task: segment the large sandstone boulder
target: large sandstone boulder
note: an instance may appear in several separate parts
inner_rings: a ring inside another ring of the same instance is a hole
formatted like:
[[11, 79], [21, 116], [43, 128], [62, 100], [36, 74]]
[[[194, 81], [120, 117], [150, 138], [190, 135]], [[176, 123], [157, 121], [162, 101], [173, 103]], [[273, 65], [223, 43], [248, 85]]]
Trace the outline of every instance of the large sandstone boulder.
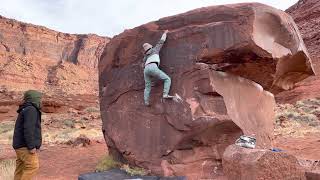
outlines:
[[[274, 95], [268, 91], [276, 93], [292, 87], [297, 82], [313, 74], [312, 65], [308, 54], [296, 26], [290, 16], [281, 11], [262, 4], [251, 3], [220, 6], [215, 6], [198, 9], [182, 14], [165, 18], [128, 30], [113, 38], [106, 47], [99, 63], [99, 87], [104, 136], [111, 153], [120, 159], [139, 166], [150, 169], [154, 174], [177, 175], [186, 175], [191, 179], [220, 177], [222, 173], [222, 156], [227, 146], [231, 144], [242, 134], [251, 135], [257, 137], [257, 148], [270, 148], [273, 136], [274, 110], [275, 104]], [[178, 93], [182, 98], [182, 102], [168, 101], [161, 101], [162, 83], [157, 83], [152, 90], [151, 107], [145, 107], [143, 103], [143, 93], [144, 85], [142, 61], [143, 54], [141, 45], [145, 42], [156, 43], [165, 29], [169, 29], [168, 39], [161, 52], [161, 67], [172, 79], [171, 94]]]
[[226, 150], [223, 156], [223, 170], [228, 179], [229, 180], [261, 180], [259, 179], [268, 180], [283, 179], [298, 180], [302, 180], [306, 179], [305, 174], [303, 169], [300, 165], [297, 159], [292, 155], [287, 154], [283, 152], [274, 152], [270, 150], [255, 149], [251, 149], [243, 148], [239, 146], [235, 145], [230, 145]]

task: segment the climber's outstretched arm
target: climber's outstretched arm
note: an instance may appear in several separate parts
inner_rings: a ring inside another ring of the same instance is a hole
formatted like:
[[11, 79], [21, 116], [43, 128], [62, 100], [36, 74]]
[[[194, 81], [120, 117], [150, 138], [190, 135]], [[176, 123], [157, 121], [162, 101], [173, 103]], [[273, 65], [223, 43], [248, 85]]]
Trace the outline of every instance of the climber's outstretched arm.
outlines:
[[154, 48], [154, 50], [158, 55], [163, 45], [166, 40], [167, 36], [167, 33], [170, 31], [166, 30], [165, 31], [161, 37], [161, 38]]

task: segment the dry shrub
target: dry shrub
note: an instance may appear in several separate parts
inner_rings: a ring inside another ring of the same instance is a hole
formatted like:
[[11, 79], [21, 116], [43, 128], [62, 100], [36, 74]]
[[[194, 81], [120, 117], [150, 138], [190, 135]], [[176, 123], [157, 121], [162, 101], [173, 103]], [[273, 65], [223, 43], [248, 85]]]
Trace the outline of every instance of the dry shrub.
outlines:
[[116, 161], [115, 161], [113, 157], [109, 155], [105, 155], [98, 163], [96, 167], [96, 172], [101, 172], [116, 168], [119, 168], [121, 164], [122, 163], [120, 163]]
[[73, 140], [80, 136], [80, 135], [84, 135], [90, 139], [93, 140], [104, 138], [101, 130], [91, 129], [63, 129], [65, 130], [46, 131], [43, 132], [43, 141], [44, 143], [53, 144], [63, 144], [71, 140]]
[[14, 121], [9, 121], [7, 122], [1, 122], [0, 125], [0, 144], [11, 144], [12, 142], [13, 133], [14, 127]]
[[309, 100], [298, 101], [295, 105], [287, 104], [280, 104], [277, 106], [276, 113], [276, 122], [279, 123], [280, 121], [280, 117], [285, 118], [288, 120], [292, 120], [304, 123], [309, 123], [314, 124], [314, 122], [318, 122], [319, 121], [320, 109], [320, 100], [318, 99], [307, 99]]
[[5, 160], [0, 160], [0, 179], [3, 180], [13, 180], [15, 168], [15, 160], [13, 159], [9, 159]]
[[149, 174], [151, 172], [143, 168], [132, 166], [131, 166], [127, 164], [123, 164], [119, 162], [115, 161], [113, 157], [109, 155], [105, 155], [99, 162], [97, 166], [96, 167], [96, 172], [101, 172], [110, 170], [115, 168], [119, 168], [127, 173], [132, 176], [144, 176]]
[[297, 137], [303, 137], [307, 134], [316, 134], [320, 133], [320, 129], [319, 127], [315, 127], [309, 126], [306, 124], [301, 123], [296, 121], [288, 121], [282, 126], [276, 126], [276, 127], [274, 131], [274, 135], [277, 136]]
[[86, 112], [93, 113], [99, 113], [100, 111], [100, 109], [96, 107], [89, 107], [85, 109]]
[[121, 169], [127, 172], [129, 175], [134, 176], [145, 176], [149, 174], [149, 171], [143, 168], [137, 167], [132, 167], [126, 164], [122, 166]]
[[319, 97], [314, 99], [309, 99], [296, 102], [294, 105], [290, 104], [278, 104], [276, 110], [276, 122], [275, 135], [302, 137], [308, 133], [320, 133], [320, 127], [319, 129], [320, 121], [319, 122], [320, 114], [320, 101]]

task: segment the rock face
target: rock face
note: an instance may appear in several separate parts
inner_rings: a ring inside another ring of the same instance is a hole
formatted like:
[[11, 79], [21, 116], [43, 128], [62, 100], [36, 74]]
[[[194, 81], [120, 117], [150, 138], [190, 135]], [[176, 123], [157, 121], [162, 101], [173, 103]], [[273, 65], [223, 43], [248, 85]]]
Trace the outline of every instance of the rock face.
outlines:
[[319, 97], [320, 95], [320, 52], [320, 36], [319, 32], [320, 24], [320, 13], [319, 15], [320, 7], [320, 1], [316, 0], [299, 0], [296, 4], [289, 8], [287, 11], [293, 18], [297, 25], [305, 42], [311, 57], [313, 60], [316, 77], [309, 78], [302, 82], [297, 84], [293, 90], [283, 92], [277, 95], [277, 102], [294, 102], [298, 100], [310, 98]]
[[269, 150], [253, 149], [249, 149], [240, 147], [235, 145], [230, 145], [226, 150], [223, 156], [223, 170], [228, 179], [229, 180], [255, 180], [262, 179], [266, 180], [283, 179], [291, 179], [302, 180], [306, 179], [305, 174], [297, 159], [293, 155], [289, 155], [283, 152], [273, 152]]
[[318, 32], [318, 28], [320, 24], [320, 16], [318, 12], [319, 12], [320, 8], [320, 2], [316, 0], [299, 0], [296, 4], [289, 8], [289, 9], [285, 11], [290, 14], [293, 18], [299, 28], [299, 29], [310, 54], [314, 60], [314, 66], [316, 71], [318, 72], [320, 63], [319, 54], [319, 48], [320, 36]]
[[306, 175], [307, 180], [316, 180], [320, 179], [320, 172], [307, 172]]
[[109, 38], [96, 36], [92, 34], [86, 35], [76, 35], [57, 32], [43, 27], [20, 22], [0, 16], [0, 73], [1, 85], [9, 91], [23, 91], [32, 88], [50, 92], [57, 91], [69, 94], [93, 94], [97, 93], [97, 72], [98, 60]]
[[[107, 144], [111, 153], [119, 158], [128, 162], [152, 170], [154, 174], [175, 175], [186, 175], [189, 179], [210, 178], [219, 178], [222, 174], [222, 156], [227, 146], [231, 144], [242, 134], [251, 135], [257, 137], [257, 147], [264, 148], [270, 148], [273, 135], [274, 110], [275, 104], [274, 95], [268, 91], [276, 93], [292, 88], [294, 84], [313, 74], [312, 64], [298, 30], [291, 17], [284, 12], [262, 4], [250, 3], [202, 8], [182, 14], [165, 18], [128, 30], [112, 39], [105, 48], [99, 63], [99, 83], [101, 112], [103, 120], [103, 130]], [[142, 61], [143, 54], [141, 45], [145, 42], [156, 43], [165, 29], [169, 30], [168, 38], [160, 54], [161, 60], [161, 67], [172, 79], [171, 94], [178, 93], [182, 98], [182, 103], [168, 100], [161, 102], [162, 83], [157, 83], [152, 90], [151, 107], [144, 107], [143, 102], [143, 93], [144, 85]]]

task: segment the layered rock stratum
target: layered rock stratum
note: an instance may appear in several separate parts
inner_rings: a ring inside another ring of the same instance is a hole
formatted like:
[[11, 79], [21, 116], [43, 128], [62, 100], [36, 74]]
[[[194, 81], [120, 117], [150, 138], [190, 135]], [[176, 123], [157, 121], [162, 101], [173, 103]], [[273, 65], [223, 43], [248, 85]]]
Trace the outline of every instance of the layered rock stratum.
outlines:
[[1, 78], [0, 87], [8, 91], [23, 91], [27, 89], [37, 89], [49, 94], [54, 95], [58, 93], [69, 94], [97, 94], [97, 67], [99, 58], [109, 38], [105, 37], [101, 37], [93, 34], [83, 35], [70, 34], [58, 32], [44, 27], [21, 22], [0, 16], [0, 80]]
[[30, 89], [35, 89], [40, 91], [44, 94], [43, 111], [51, 113], [64, 111], [65, 113], [69, 107], [80, 109], [84, 109], [84, 107], [96, 106], [98, 103], [97, 93], [98, 95], [98, 61], [105, 46], [109, 41], [109, 37], [102, 37], [92, 34], [84, 35], [71, 34], [58, 32], [44, 27], [21, 22], [0, 16], [0, 109], [7, 110], [0, 115], [0, 120], [4, 120], [15, 115], [15, 111], [20, 103], [23, 91]]
[[316, 0], [300, 0], [294, 5], [285, 11], [292, 16], [297, 25], [312, 59], [313, 59], [314, 68], [316, 76], [305, 80], [300, 83], [296, 84], [294, 89], [289, 91], [284, 92], [277, 95], [277, 101], [281, 103], [287, 103], [285, 102], [293, 103], [299, 100], [311, 98], [320, 97], [320, 52], [320, 36], [319, 32], [320, 24], [320, 1]]

